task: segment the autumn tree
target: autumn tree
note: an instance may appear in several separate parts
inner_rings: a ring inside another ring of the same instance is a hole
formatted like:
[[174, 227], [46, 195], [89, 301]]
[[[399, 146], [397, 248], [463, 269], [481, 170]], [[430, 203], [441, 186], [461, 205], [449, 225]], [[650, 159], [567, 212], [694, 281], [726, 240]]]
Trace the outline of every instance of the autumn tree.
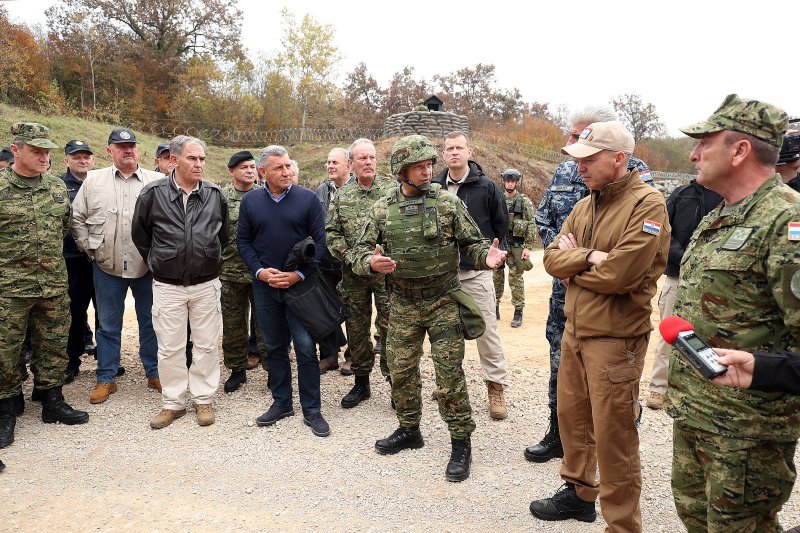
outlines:
[[384, 101], [384, 112], [387, 116], [399, 113], [411, 111], [418, 100], [423, 99], [430, 95], [432, 89], [429, 83], [423, 78], [416, 79], [414, 76], [414, 67], [409, 66], [405, 66], [402, 70], [395, 72], [390, 81], [389, 87], [386, 90], [386, 95]]
[[611, 103], [621, 120], [629, 130], [633, 136], [636, 142], [645, 139], [658, 137], [664, 131], [664, 127], [660, 120], [655, 107], [652, 103], [644, 103], [639, 95], [634, 93], [623, 94], [611, 100]]
[[319, 23], [310, 14], [306, 13], [298, 25], [292, 12], [285, 8], [280, 11], [284, 24], [283, 52], [276, 57], [276, 64], [287, 74], [293, 85], [294, 92], [297, 96], [302, 109], [301, 130], [305, 130], [309, 111], [314, 107], [320, 107], [329, 100], [336, 87], [332, 82], [335, 68], [341, 57], [334, 43], [335, 30], [332, 25]]
[[0, 99], [6, 102], [18, 105], [33, 105], [38, 95], [45, 93], [49, 90], [48, 67], [48, 62], [41, 44], [26, 26], [11, 23], [5, 8], [0, 4], [0, 50], [3, 50], [4, 60], [0, 62]]

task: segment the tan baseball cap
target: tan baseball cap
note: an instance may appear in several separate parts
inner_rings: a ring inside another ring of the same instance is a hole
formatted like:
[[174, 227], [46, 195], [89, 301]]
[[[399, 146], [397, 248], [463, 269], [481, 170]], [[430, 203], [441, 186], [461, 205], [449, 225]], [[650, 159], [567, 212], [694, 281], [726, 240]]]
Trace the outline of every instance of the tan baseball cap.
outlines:
[[617, 152], [634, 153], [635, 143], [633, 136], [620, 121], [595, 122], [586, 127], [580, 135], [578, 141], [561, 149], [574, 158], [582, 158], [590, 156], [602, 150], [611, 150]]

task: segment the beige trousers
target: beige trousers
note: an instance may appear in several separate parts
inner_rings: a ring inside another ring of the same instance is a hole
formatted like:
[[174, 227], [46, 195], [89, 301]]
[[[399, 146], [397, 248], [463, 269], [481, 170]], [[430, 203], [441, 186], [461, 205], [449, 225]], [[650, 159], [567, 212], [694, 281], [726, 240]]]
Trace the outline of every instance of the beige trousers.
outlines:
[[[660, 337], [656, 345], [650, 386], [649, 391], [666, 395], [668, 369], [671, 346]], [[673, 310], [676, 299], [677, 289], [679, 281], [678, 277], [671, 277], [667, 276], [660, 293], [658, 303], [660, 314], [660, 319], [663, 320], [667, 317], [673, 315]]]
[[[217, 279], [191, 286], [179, 286], [153, 281], [153, 326], [158, 340], [158, 368], [162, 389], [163, 408], [174, 410], [185, 409], [187, 402], [187, 386], [194, 402], [200, 404], [210, 404], [219, 385], [220, 377], [218, 343], [221, 324], [221, 309], [220, 302], [221, 282]], [[191, 367], [186, 369], [187, 322], [192, 327], [193, 355]]]
[[507, 385], [507, 370], [502, 345], [500, 341], [496, 316], [496, 297], [492, 270], [465, 270], [461, 269], [459, 275], [462, 289], [474, 298], [480, 309], [486, 324], [486, 329], [484, 334], [476, 340], [484, 381]]

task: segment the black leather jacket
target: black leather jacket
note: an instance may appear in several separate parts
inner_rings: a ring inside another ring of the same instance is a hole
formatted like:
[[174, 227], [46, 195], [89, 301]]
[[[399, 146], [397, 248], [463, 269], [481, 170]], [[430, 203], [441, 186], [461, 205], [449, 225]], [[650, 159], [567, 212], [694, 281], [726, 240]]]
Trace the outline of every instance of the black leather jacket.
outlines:
[[228, 215], [227, 200], [222, 190], [213, 183], [203, 180], [198, 189], [189, 195], [185, 211], [181, 192], [177, 187], [172, 176], [152, 182], [142, 189], [136, 203], [132, 224], [132, 238], [136, 247], [147, 263], [155, 280], [175, 285], [196, 285], [218, 277], [222, 264], [222, 251], [228, 241]]

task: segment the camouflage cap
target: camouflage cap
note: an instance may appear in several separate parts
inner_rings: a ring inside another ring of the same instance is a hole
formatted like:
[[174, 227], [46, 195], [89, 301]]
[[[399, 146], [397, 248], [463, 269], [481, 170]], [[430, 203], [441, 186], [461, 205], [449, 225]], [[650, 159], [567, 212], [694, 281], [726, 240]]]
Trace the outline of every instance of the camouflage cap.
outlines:
[[438, 157], [435, 147], [427, 137], [420, 135], [409, 135], [398, 140], [393, 147], [391, 155], [390, 164], [392, 174], [399, 176], [400, 173], [407, 167], [415, 163], [432, 159], [435, 162]]
[[788, 125], [788, 116], [785, 111], [773, 105], [755, 100], [742, 99], [735, 94], [729, 94], [716, 111], [705, 121], [679, 129], [690, 137], [699, 138], [706, 134], [726, 130], [748, 134], [780, 148]]
[[13, 136], [13, 142], [22, 141], [29, 145], [41, 148], [55, 149], [60, 147], [50, 139], [50, 129], [38, 123], [17, 122], [13, 124], [11, 128], [11, 132]]

